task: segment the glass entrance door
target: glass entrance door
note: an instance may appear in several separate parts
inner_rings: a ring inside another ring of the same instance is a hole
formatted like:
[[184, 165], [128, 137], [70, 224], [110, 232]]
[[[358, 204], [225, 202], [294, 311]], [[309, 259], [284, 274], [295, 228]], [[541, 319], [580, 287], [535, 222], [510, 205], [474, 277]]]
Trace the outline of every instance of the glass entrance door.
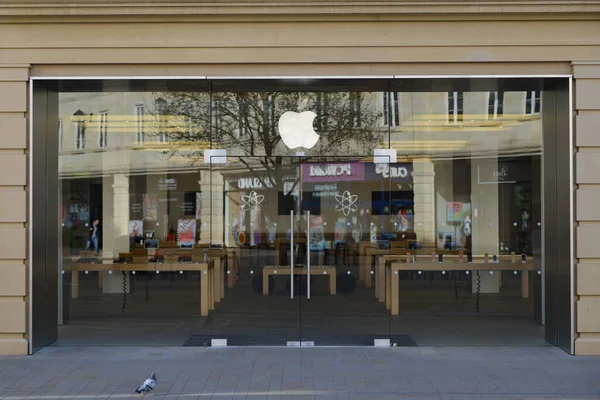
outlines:
[[390, 218], [391, 208], [391, 190], [389, 180], [376, 173], [378, 167], [371, 160], [347, 157], [341, 158], [321, 157], [306, 160], [302, 163], [300, 171], [303, 219], [308, 231], [309, 253], [307, 260], [307, 292], [301, 301], [302, 320], [301, 327], [302, 341], [317, 345], [359, 345], [374, 346], [374, 339], [390, 339], [390, 316], [383, 303], [378, 301], [377, 294], [381, 282], [377, 280], [377, 269], [371, 262], [373, 253], [365, 254], [366, 248], [380, 242], [380, 237], [396, 236], [396, 230]]
[[216, 272], [218, 284], [225, 288], [215, 297], [215, 306], [208, 317], [212, 339], [227, 339], [229, 345], [373, 345], [375, 339], [388, 339], [390, 334], [390, 316], [377, 294], [381, 283], [365, 249], [397, 232], [390, 217], [392, 193], [389, 180], [378, 175], [372, 161], [359, 158], [287, 157], [228, 157], [225, 164], [212, 163], [208, 178], [211, 182], [210, 248], [205, 249], [214, 262], [226, 263], [226, 267]]
[[223, 281], [224, 290], [209, 318], [212, 338], [227, 339], [229, 345], [270, 345], [283, 346], [300, 342], [300, 313], [302, 289], [294, 271], [298, 265], [306, 244], [298, 229], [300, 188], [297, 161], [290, 157], [236, 157], [228, 156], [225, 164], [212, 163], [210, 171], [211, 187], [211, 203], [210, 242], [212, 247], [220, 249], [221, 261], [226, 261], [224, 272], [217, 278]]

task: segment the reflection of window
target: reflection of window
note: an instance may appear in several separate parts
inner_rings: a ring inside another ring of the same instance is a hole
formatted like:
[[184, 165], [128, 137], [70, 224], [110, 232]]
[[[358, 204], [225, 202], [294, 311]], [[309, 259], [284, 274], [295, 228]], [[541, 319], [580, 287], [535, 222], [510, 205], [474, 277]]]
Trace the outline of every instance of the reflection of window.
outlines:
[[100, 148], [106, 148], [107, 146], [107, 113], [108, 112], [104, 111], [99, 113], [99, 144]]
[[526, 96], [525, 109], [525, 114], [533, 114], [540, 113], [541, 105], [541, 96], [539, 91], [528, 91]]
[[400, 113], [398, 96], [398, 92], [384, 92], [383, 97], [383, 108], [384, 124], [392, 126], [392, 127], [400, 125]]
[[503, 115], [503, 108], [504, 92], [500, 92], [496, 91], [497, 92], [489, 92], [488, 103], [488, 118], [495, 119]]
[[463, 92], [448, 92], [448, 114], [449, 122], [454, 123], [463, 122]]
[[361, 94], [358, 92], [351, 92], [350, 95], [350, 107], [351, 127], [361, 127]]
[[59, 151], [62, 151], [63, 147], [63, 123], [62, 119], [59, 119], [58, 122], [58, 147]]
[[84, 149], [85, 147], [85, 131], [83, 123], [79, 122], [76, 122], [75, 125], [75, 142], [76, 148], [77, 150]]
[[[161, 143], [166, 143], [168, 140], [168, 134], [164, 131], [165, 123], [163, 119], [161, 117], [163, 116], [159, 116], [159, 128], [158, 141]], [[191, 130], [191, 124], [189, 121], [189, 116], [188, 119], [187, 123], [189, 128], [188, 131]], [[170, 126], [170, 121], [169, 124]]]
[[139, 104], [135, 106], [135, 112], [136, 134], [136, 143], [144, 143], [145, 136], [144, 127], [144, 104]]

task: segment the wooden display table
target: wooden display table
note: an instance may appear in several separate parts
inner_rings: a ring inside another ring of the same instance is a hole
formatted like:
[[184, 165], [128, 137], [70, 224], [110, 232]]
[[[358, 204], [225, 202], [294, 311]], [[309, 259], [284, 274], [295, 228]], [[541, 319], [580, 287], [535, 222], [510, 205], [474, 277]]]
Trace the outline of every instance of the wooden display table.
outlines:
[[78, 298], [79, 286], [79, 273], [84, 271], [109, 272], [119, 272], [123, 273], [132, 272], [156, 272], [201, 271], [200, 288], [200, 307], [202, 316], [208, 316], [210, 310], [214, 310], [215, 298], [215, 285], [216, 281], [214, 277], [214, 261], [200, 263], [124, 263], [72, 264], [66, 265], [64, 269], [72, 272], [71, 277], [71, 294], [74, 299]]
[[395, 256], [402, 256], [407, 254], [407, 249], [402, 247], [386, 249], [381, 249], [373, 247], [366, 247], [364, 250], [364, 262], [362, 265], [363, 267], [359, 271], [362, 281], [366, 284], [367, 288], [373, 287], [372, 286], [371, 268], [373, 257], [390, 255]]
[[[400, 262], [392, 261], [386, 263], [385, 274], [385, 295], [386, 307], [394, 316], [399, 314], [399, 271], [470, 271], [474, 272], [481, 271], [503, 271], [508, 270], [521, 272], [522, 289], [522, 298], [529, 298], [529, 271], [533, 271], [533, 263], [531, 258], [527, 256], [527, 260], [524, 264], [513, 255], [510, 256], [498, 256], [498, 262], [492, 262], [488, 256], [473, 256], [473, 262], [469, 263], [461, 256], [444, 256], [444, 262], [434, 262], [431, 256], [416, 256], [418, 262]], [[409, 253], [404, 259], [411, 257]]]
[[[277, 267], [273, 266], [265, 266], [263, 269], [263, 295], [269, 295], [269, 276], [274, 275], [290, 275], [291, 269], [289, 266], [281, 266]], [[330, 283], [330, 294], [335, 295], [337, 290], [336, 283], [336, 268], [333, 266], [310, 266], [310, 275], [328, 275]], [[307, 268], [303, 267], [296, 267], [294, 270], [294, 275], [307, 275]]]

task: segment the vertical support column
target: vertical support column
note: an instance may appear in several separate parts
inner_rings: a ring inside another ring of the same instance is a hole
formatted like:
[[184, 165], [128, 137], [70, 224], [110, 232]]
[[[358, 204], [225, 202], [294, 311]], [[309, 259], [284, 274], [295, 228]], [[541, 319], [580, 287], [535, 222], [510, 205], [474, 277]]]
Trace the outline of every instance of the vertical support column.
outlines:
[[117, 255], [115, 251], [114, 222], [113, 218], [114, 214], [114, 191], [113, 186], [114, 178], [111, 174], [102, 178], [102, 214], [101, 219], [102, 249], [101, 256], [106, 258], [110, 257], [114, 257]]
[[[105, 214], [104, 229], [109, 228], [109, 234], [103, 237], [103, 254], [110, 256], [118, 256], [118, 252], [129, 252], [129, 241], [128, 230], [130, 198], [129, 191], [129, 179], [127, 175], [121, 174], [115, 174], [112, 176], [103, 179], [103, 190], [104, 204], [109, 205], [106, 209], [102, 209]], [[102, 287], [103, 293], [123, 293], [123, 278], [121, 274], [116, 273], [110, 274], [103, 272], [103, 282]], [[125, 279], [128, 293], [129, 291], [129, 274]], [[112, 217], [107, 211], [112, 207]]]
[[575, 340], [575, 354], [580, 355], [600, 355], [600, 275], [600, 247], [597, 242], [600, 235], [600, 176], [600, 137], [597, 130], [600, 125], [600, 98], [598, 94], [600, 90], [600, 62], [573, 65], [575, 92], [575, 140], [576, 152], [575, 156], [576, 212], [576, 280], [576, 331], [578, 336]]
[[224, 236], [223, 232], [224, 228], [223, 209], [224, 205], [223, 198], [224, 194], [223, 179], [222, 175], [216, 171], [204, 170], [200, 172], [200, 186], [202, 202], [202, 224], [201, 237], [198, 239], [203, 243], [208, 243], [212, 240], [212, 244], [224, 244], [223, 241]]
[[[498, 193], [498, 185], [485, 178], [490, 174], [483, 174], [483, 171], [496, 171], [498, 167], [498, 161], [496, 157], [478, 160], [476, 159], [472, 160], [471, 181], [472, 211], [472, 253], [475, 255], [482, 255], [487, 253], [491, 256], [498, 253], [499, 249], [499, 216]], [[498, 271], [493, 271], [493, 274], [480, 272], [479, 279], [474, 278], [472, 281], [472, 290], [474, 294], [477, 290], [477, 287], [480, 282], [480, 293], [498, 293], [500, 288], [500, 275]]]
[[415, 232], [417, 236], [417, 240], [426, 245], [431, 243], [435, 243], [435, 213], [434, 166], [433, 162], [428, 159], [421, 159], [413, 161], [413, 188], [415, 201], [414, 208], [415, 217], [414, 218]]
[[26, 355], [28, 351], [28, 340], [27, 305], [30, 300], [28, 296], [27, 251], [27, 189], [29, 189], [27, 179], [27, 122], [26, 118], [27, 106], [27, 83], [30, 69], [26, 66], [8, 66], [0, 65], [0, 153], [0, 219], [0, 317], [0, 355]]
[[[454, 202], [453, 174], [454, 170], [452, 161], [436, 161], [435, 186], [435, 193], [436, 201], [435, 205], [436, 209], [436, 234], [448, 232], [455, 232], [456, 230], [455, 226], [450, 224], [447, 219], [447, 202]], [[438, 236], [437, 244], [438, 246], [443, 245], [445, 238], [440, 241]], [[415, 203], [421, 199], [415, 198]]]

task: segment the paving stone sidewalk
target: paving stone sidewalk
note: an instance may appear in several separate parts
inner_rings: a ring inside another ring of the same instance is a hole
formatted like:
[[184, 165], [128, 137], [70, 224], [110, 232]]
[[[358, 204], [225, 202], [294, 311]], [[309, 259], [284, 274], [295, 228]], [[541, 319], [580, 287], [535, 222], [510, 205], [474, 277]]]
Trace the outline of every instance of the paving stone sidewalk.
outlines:
[[30, 357], [0, 357], [0, 399], [12, 400], [35, 399], [124, 399], [141, 397], [131, 393], [153, 370], [158, 376], [158, 388], [145, 399], [348, 399], [480, 399], [484, 400], [543, 399], [600, 399], [600, 357], [573, 357], [554, 347], [520, 348], [431, 348], [417, 347], [395, 348], [197, 348], [183, 347], [161, 348], [82, 348], [49, 347]]

